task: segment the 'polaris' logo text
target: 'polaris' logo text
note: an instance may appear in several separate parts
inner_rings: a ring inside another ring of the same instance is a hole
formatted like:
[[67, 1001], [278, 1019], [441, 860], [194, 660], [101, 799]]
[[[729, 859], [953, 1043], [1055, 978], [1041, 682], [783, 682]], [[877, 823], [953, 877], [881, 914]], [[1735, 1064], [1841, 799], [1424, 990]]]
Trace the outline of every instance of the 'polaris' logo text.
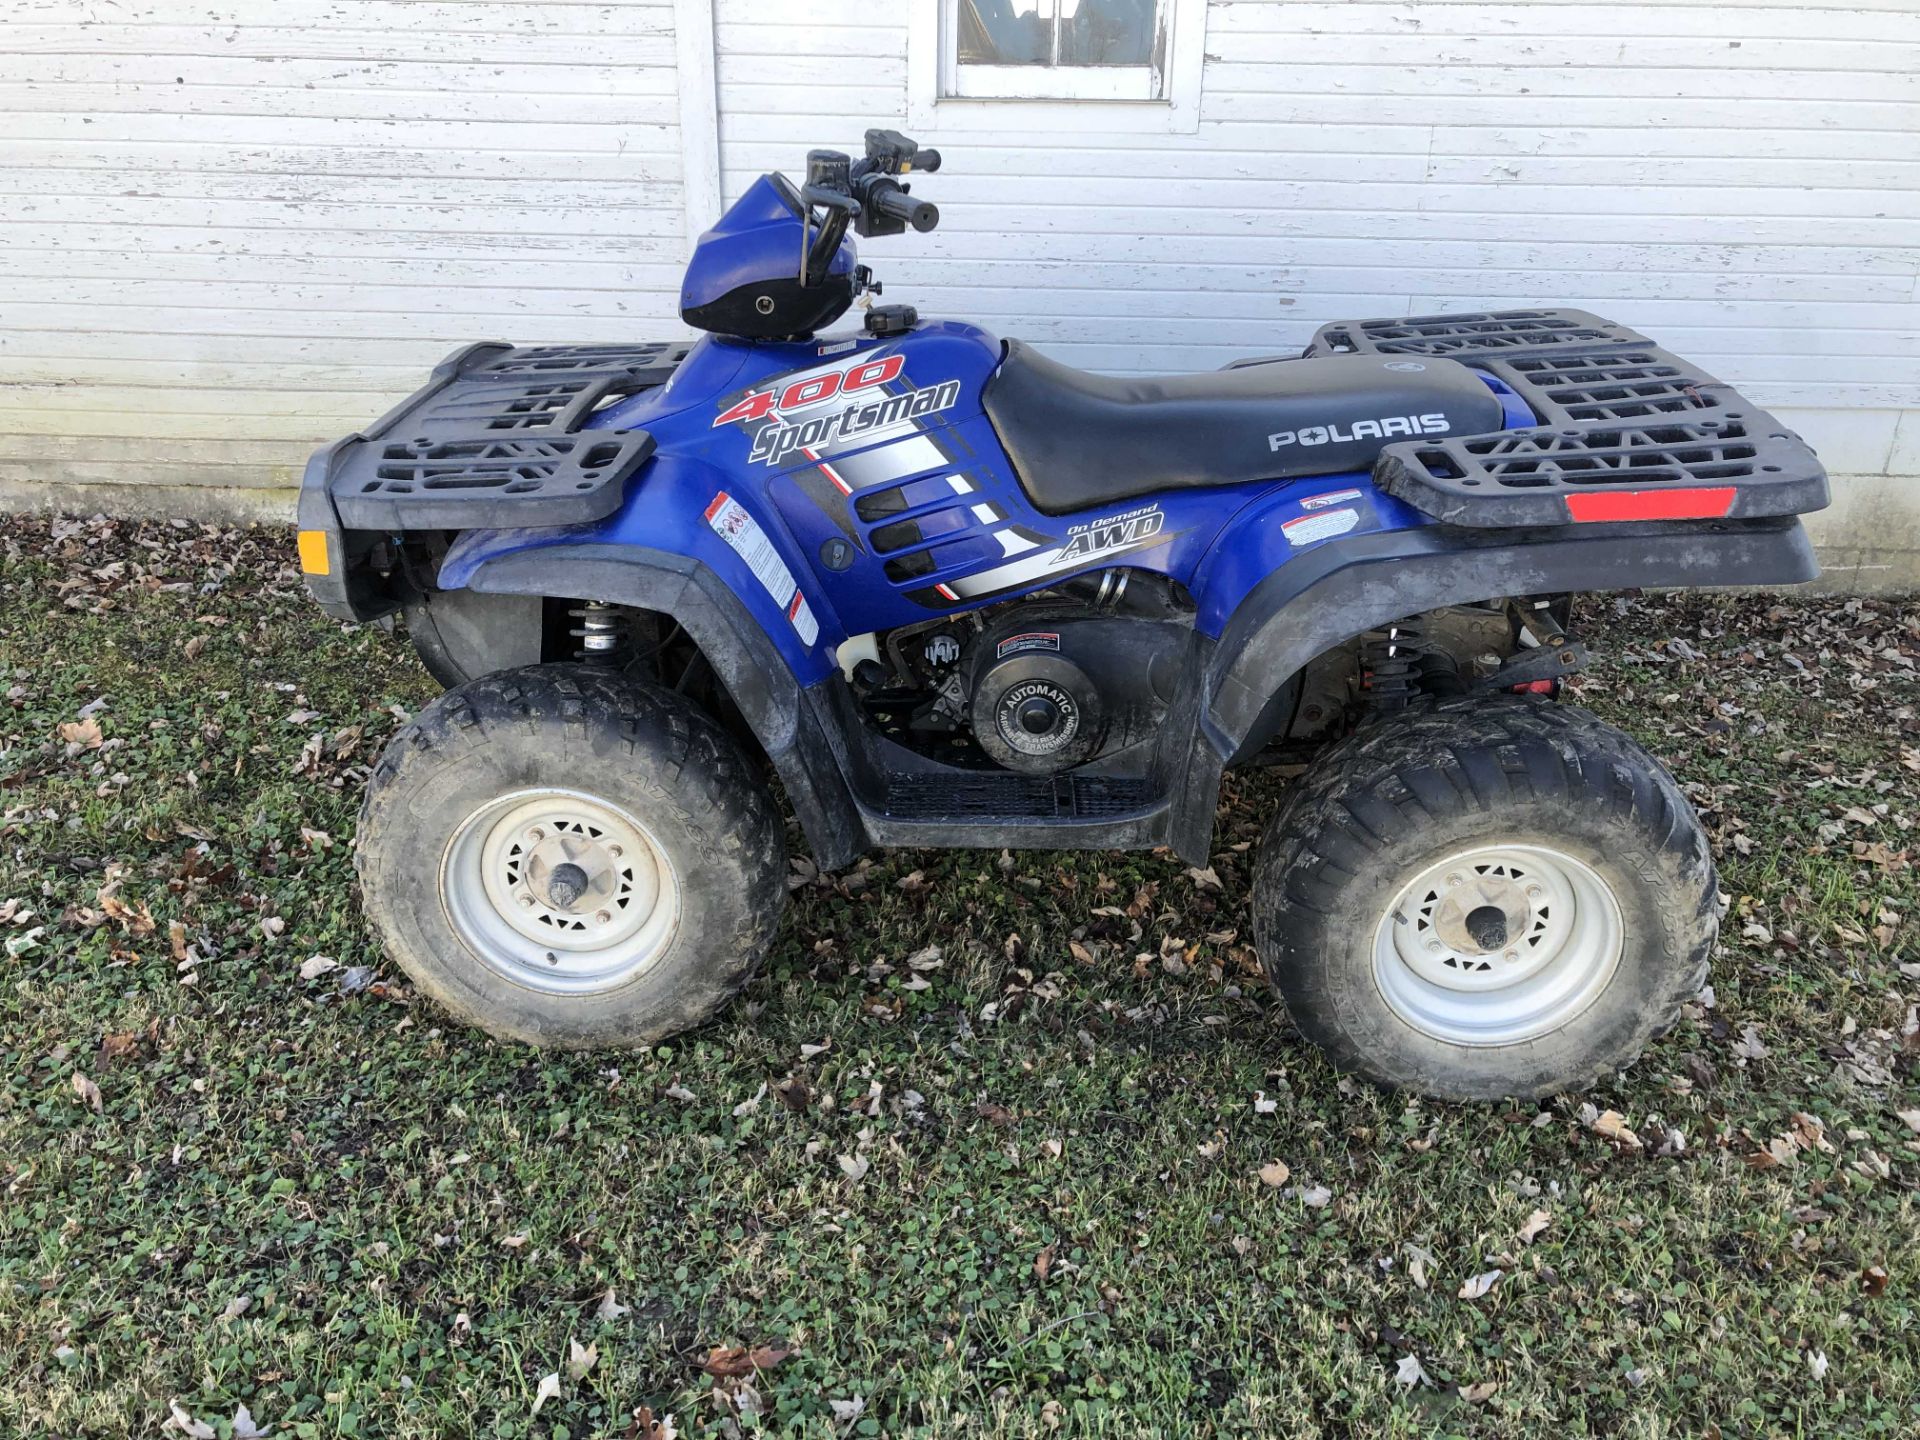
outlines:
[[1270, 450], [1277, 451], [1290, 445], [1315, 446], [1331, 443], [1350, 443], [1358, 440], [1446, 433], [1452, 428], [1445, 414], [1435, 412], [1418, 415], [1390, 416], [1377, 419], [1363, 419], [1352, 423], [1351, 429], [1343, 429], [1339, 423], [1282, 431], [1269, 435]]

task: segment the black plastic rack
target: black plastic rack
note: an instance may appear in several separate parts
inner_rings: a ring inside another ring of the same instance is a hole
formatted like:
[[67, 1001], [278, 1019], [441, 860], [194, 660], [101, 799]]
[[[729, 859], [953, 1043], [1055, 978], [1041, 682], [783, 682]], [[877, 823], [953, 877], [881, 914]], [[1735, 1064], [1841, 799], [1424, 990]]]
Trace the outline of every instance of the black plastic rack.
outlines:
[[1511, 389], [1543, 423], [1531, 428], [1396, 443], [1382, 450], [1373, 473], [1378, 487], [1443, 522], [1474, 527], [1511, 527], [1595, 520], [1668, 519], [1753, 519], [1818, 511], [1828, 503], [1827, 475], [1811, 448], [1774, 417], [1698, 367], [1661, 349], [1640, 333], [1583, 311], [1543, 309], [1344, 322], [1321, 327], [1306, 354], [1372, 353], [1454, 360], [1484, 371]]
[[653, 437], [644, 430], [583, 429], [589, 417], [620, 400], [664, 384], [688, 351], [686, 344], [516, 346], [490, 342], [464, 347], [436, 368], [428, 384], [362, 433], [347, 437], [316, 453], [309, 462], [309, 482], [324, 485], [344, 528], [390, 530], [574, 524], [600, 519], [619, 507], [627, 480], [654, 451]]
[[1457, 358], [1548, 354], [1570, 350], [1587, 352], [1612, 346], [1650, 346], [1652, 342], [1636, 332], [1583, 311], [1567, 309], [1537, 309], [1337, 322], [1320, 327], [1307, 351], [1309, 355], [1366, 353]]

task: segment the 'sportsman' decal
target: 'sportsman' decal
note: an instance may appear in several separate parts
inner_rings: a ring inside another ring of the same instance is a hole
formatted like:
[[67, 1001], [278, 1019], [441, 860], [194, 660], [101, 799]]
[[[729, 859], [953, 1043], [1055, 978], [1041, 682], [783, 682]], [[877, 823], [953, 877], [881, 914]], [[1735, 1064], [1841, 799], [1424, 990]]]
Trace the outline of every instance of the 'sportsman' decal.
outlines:
[[799, 422], [767, 424], [757, 432], [748, 460], [778, 466], [797, 452], [817, 452], [821, 447], [949, 409], [958, 400], [960, 381], [950, 380], [934, 386], [916, 389]]

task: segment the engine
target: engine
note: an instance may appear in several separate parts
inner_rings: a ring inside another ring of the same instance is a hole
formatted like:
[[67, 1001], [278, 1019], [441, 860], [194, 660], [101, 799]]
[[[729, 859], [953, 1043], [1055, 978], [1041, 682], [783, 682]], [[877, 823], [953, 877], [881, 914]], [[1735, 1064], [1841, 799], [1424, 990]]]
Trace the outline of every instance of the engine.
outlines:
[[[1112, 570], [988, 609], [897, 629], [868, 641], [870, 653], [853, 665], [850, 677], [869, 722], [885, 736], [942, 763], [1049, 776], [1090, 766], [1109, 774], [1144, 773], [1153, 743], [1183, 685], [1193, 654], [1193, 608], [1183, 588], [1147, 571]], [[1277, 687], [1255, 725], [1251, 743], [1263, 763], [1296, 763], [1373, 715], [1483, 685], [1551, 692], [1580, 662], [1585, 650], [1566, 639], [1567, 597], [1554, 596], [1440, 608], [1334, 645]]]
[[854, 685], [871, 720], [888, 736], [947, 763], [990, 765], [1028, 774], [1055, 774], [1113, 758], [1154, 736], [1175, 694], [1191, 633], [1191, 611], [1160, 576], [1117, 570], [983, 611], [892, 631], [884, 637], [884, 655], [864, 659], [854, 668]]

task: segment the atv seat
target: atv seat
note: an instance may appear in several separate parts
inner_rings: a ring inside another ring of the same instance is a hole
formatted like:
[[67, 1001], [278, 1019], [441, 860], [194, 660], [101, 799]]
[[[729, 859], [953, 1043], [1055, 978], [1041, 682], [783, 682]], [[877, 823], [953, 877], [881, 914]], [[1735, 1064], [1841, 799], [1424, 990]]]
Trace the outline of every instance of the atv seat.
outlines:
[[1154, 378], [1114, 378], [1084, 372], [1038, 354], [1019, 341], [1007, 341], [1002, 363], [987, 383], [982, 402], [1026, 493], [1039, 511], [1056, 516], [1164, 491], [1365, 470], [1385, 445], [1426, 435], [1472, 435], [1500, 429], [1502, 403], [1473, 370], [1451, 359], [1364, 354], [1253, 362], [1218, 371]]

